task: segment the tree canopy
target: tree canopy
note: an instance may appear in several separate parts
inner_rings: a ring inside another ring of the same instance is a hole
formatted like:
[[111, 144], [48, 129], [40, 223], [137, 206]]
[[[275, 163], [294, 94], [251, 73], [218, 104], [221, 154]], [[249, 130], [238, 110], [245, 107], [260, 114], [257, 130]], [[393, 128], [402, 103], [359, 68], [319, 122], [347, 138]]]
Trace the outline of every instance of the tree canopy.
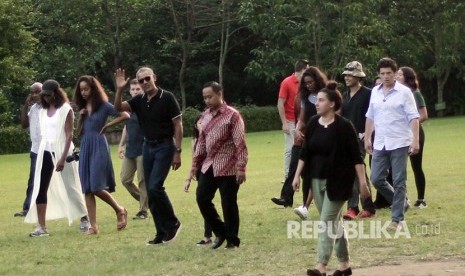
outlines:
[[201, 87], [206, 81], [215, 80], [223, 83], [226, 101], [235, 104], [275, 105], [280, 81], [292, 72], [294, 60], [306, 58], [342, 84], [341, 72], [344, 65], [353, 60], [361, 61], [368, 76], [364, 84], [370, 86], [375, 74], [376, 63], [381, 57], [390, 56], [400, 65], [413, 67], [420, 77], [421, 87], [432, 115], [464, 114], [465, 110], [465, 95], [462, 88], [465, 80], [465, 40], [465, 5], [459, 0], [404, 1], [382, 0], [223, 0], [219, 1], [203, 0], [72, 0], [5, 0], [0, 2], [0, 91], [11, 104], [9, 110], [17, 115], [32, 82], [55, 78], [71, 93], [77, 79], [84, 74], [97, 76], [111, 96], [114, 87], [112, 74], [116, 68], [123, 67], [133, 78], [138, 67], [149, 66], [154, 68], [160, 86], [175, 93], [184, 108], [190, 107], [202, 108]]

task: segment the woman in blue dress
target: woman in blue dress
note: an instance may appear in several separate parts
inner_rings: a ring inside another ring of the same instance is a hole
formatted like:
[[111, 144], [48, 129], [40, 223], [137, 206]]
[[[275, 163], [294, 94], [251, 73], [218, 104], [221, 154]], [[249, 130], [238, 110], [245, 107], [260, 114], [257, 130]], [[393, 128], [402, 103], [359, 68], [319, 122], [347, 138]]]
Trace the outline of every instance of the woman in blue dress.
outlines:
[[[129, 114], [125, 112], [118, 113], [108, 101], [108, 98], [99, 81], [95, 78], [91, 76], [81, 76], [76, 83], [74, 101], [80, 113], [80, 118], [78, 124], [78, 133], [81, 138], [80, 146], [79, 173], [83, 194], [84, 192], [91, 228], [85, 233], [89, 235], [100, 233], [96, 221], [96, 205], [95, 196], [97, 196], [113, 208], [117, 216], [117, 229], [121, 230], [125, 228], [127, 224], [127, 212], [125, 208], [118, 204], [116, 200], [112, 197], [111, 193], [115, 191], [115, 181], [113, 168], [108, 144], [104, 134], [106, 129], [123, 121], [129, 118]], [[107, 123], [108, 116], [115, 117], [115, 119]]]

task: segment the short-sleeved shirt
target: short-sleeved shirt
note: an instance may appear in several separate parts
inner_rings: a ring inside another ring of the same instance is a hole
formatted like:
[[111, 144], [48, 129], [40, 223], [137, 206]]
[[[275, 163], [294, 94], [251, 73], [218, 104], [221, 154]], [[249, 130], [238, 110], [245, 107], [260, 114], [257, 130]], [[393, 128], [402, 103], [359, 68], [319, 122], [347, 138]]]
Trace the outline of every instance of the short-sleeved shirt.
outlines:
[[38, 153], [41, 138], [39, 120], [39, 112], [41, 108], [41, 104], [35, 103], [36, 104], [32, 105], [28, 113], [30, 138], [32, 143], [30, 151], [34, 153]]
[[174, 136], [174, 126], [172, 120], [182, 115], [178, 103], [174, 96], [171, 92], [159, 88], [158, 94], [154, 96], [147, 102], [147, 94], [138, 95], [128, 101], [132, 111], [136, 113], [138, 118], [140, 127], [145, 138], [150, 141], [159, 140], [169, 138]]
[[142, 155], [142, 151], [144, 139], [144, 137], [142, 134], [137, 116], [137, 114], [133, 112], [129, 120], [127, 120], [125, 124], [126, 128], [126, 147], [125, 156], [128, 158], [135, 158]]
[[342, 111], [341, 115], [353, 123], [358, 133], [364, 133], [365, 131], [366, 113], [368, 109], [370, 101], [371, 91], [368, 87], [363, 86], [350, 98], [350, 89], [347, 89], [343, 95]]
[[295, 121], [294, 106], [295, 99], [298, 91], [299, 81], [296, 77], [294, 73], [284, 79], [281, 83], [279, 93], [279, 98], [284, 99], [284, 108], [286, 120], [293, 122]]
[[413, 92], [416, 105], [418, 110], [422, 108], [422, 107], [426, 107], [426, 104], [424, 98], [419, 90], [417, 90]]

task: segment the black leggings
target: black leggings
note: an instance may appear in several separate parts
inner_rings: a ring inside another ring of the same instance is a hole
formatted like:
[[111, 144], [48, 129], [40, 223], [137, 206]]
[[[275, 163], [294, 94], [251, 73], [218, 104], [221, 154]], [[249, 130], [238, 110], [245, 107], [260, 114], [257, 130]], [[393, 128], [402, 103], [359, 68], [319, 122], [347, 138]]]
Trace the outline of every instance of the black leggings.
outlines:
[[425, 191], [425, 176], [422, 167], [423, 148], [424, 148], [425, 137], [423, 129], [420, 124], [419, 133], [419, 140], [420, 148], [418, 153], [414, 155], [410, 156], [410, 160], [412, 169], [414, 174], [415, 182], [417, 190], [418, 199], [424, 199]]
[[52, 155], [50, 152], [46, 151], [44, 153], [41, 172], [40, 181], [39, 193], [36, 199], [36, 204], [46, 204], [47, 202], [47, 194], [50, 183], [54, 168], [54, 165], [52, 159]]

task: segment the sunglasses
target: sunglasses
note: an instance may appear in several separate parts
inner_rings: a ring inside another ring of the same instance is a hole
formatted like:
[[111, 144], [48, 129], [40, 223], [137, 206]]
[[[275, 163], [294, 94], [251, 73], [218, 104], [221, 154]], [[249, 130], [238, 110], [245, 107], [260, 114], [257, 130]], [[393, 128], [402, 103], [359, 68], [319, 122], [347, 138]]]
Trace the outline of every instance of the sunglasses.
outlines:
[[348, 71], [353, 71], [357, 69], [356, 67], [346, 67], [345, 70]]
[[146, 76], [145, 78], [139, 79], [138, 80], [139, 84], [144, 84], [146, 82], [150, 82], [151, 78], [151, 76]]

